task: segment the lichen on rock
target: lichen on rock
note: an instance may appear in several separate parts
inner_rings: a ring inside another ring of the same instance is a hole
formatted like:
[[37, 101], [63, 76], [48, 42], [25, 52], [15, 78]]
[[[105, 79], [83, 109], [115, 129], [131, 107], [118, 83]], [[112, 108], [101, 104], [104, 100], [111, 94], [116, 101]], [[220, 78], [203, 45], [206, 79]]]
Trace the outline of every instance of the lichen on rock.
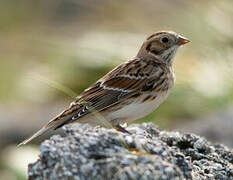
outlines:
[[196, 135], [187, 133], [187, 134], [176, 132], [161, 131], [154, 125], [149, 123], [130, 125], [127, 129], [131, 134], [118, 132], [114, 129], [94, 128], [86, 124], [78, 124], [68, 125], [64, 127], [66, 135], [63, 137], [57, 135], [43, 142], [40, 147], [41, 154], [39, 158], [36, 162], [29, 165], [28, 175], [28, 179], [32, 180], [49, 179], [102, 180], [109, 180], [113, 179], [118, 180], [153, 180], [160, 179], [164, 180], [181, 179], [218, 179], [225, 180], [233, 179], [233, 151], [222, 145], [218, 145], [212, 144], [205, 139]]

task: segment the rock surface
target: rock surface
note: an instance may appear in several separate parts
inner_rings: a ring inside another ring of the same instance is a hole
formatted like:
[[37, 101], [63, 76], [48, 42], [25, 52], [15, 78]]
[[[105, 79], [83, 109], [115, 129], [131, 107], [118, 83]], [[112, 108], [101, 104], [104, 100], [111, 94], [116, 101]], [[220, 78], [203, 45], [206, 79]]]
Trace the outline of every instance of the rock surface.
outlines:
[[192, 120], [183, 120], [183, 122], [179, 123], [175, 123], [175, 126], [172, 128], [183, 132], [189, 132], [197, 134], [206, 137], [209, 141], [214, 142], [220, 142], [226, 145], [230, 148], [233, 148], [233, 106], [230, 106], [219, 112], [214, 112], [213, 114], [209, 114]]
[[182, 179], [206, 179], [233, 180], [233, 151], [222, 145], [212, 144], [203, 138], [193, 134], [184, 134], [177, 132], [160, 131], [154, 124], [139, 124], [131, 125], [126, 129], [133, 134], [126, 134], [118, 132], [113, 129], [98, 128], [94, 128], [88, 125], [73, 124], [75, 125], [69, 125], [64, 128], [67, 135], [63, 137], [57, 135], [48, 140], [44, 141], [40, 147], [41, 154], [39, 159], [34, 163], [29, 165], [28, 177], [30, 180], [34, 179], [38, 180], [43, 179], [66, 179], [89, 180], [109, 180], [113, 179], [118, 180], [150, 180], [159, 179], [163, 180]]

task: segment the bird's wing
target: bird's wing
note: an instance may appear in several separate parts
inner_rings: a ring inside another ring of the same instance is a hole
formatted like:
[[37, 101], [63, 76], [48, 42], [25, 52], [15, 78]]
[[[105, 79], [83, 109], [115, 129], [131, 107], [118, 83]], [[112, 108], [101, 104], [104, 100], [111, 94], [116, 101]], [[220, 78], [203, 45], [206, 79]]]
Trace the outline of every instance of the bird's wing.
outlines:
[[76, 121], [79, 119], [91, 114], [93, 112], [99, 112], [127, 99], [137, 94], [137, 96], [146, 91], [151, 91], [157, 87], [163, 81], [162, 77], [164, 72], [159, 65], [152, 62], [144, 63], [138, 59], [134, 59], [118, 66], [107, 74], [101, 79], [84, 91], [75, 101], [71, 103], [69, 107], [57, 116], [51, 120], [43, 127], [31, 137], [20, 143], [20, 145], [25, 144], [29, 142], [33, 139], [51, 129], [56, 129], [61, 127], [66, 124]]
[[136, 94], [144, 93], [142, 92], [146, 91], [150, 91], [154, 89], [159, 87], [164, 80], [164, 69], [161, 68], [161, 65], [159, 65], [153, 61], [144, 62], [139, 59], [135, 59], [125, 63], [121, 64], [111, 71], [101, 79], [87, 89], [78, 97], [76, 101], [72, 102], [69, 108], [65, 110], [55, 118], [49, 122], [51, 123], [56, 122], [60, 122], [58, 126], [58, 123], [55, 128], [56, 129], [66, 124], [77, 120], [95, 111], [99, 112], [116, 104]]
[[51, 121], [57, 121], [63, 117], [66, 117], [66, 120], [55, 128], [58, 128], [65, 124], [75, 121], [95, 111], [99, 112], [104, 110], [122, 101], [135, 95], [137, 96], [146, 91], [151, 91], [156, 89], [160, 87], [163, 82], [165, 78], [163, 75], [165, 70], [160, 67], [162, 66], [149, 60], [146, 64], [137, 59], [133, 60], [128, 62], [120, 65], [114, 69], [106, 75], [101, 79], [87, 89], [77, 98], [77, 100], [71, 103], [70, 107], [53, 120]]

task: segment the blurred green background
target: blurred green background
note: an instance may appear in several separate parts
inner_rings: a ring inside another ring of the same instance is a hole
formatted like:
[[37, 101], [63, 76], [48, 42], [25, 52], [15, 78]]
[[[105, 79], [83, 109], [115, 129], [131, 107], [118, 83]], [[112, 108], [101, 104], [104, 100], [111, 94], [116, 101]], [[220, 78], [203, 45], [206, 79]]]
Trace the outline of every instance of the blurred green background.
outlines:
[[[67, 107], [74, 97], [98, 79], [115, 66], [124, 61], [134, 57], [145, 38], [152, 33], [159, 30], [172, 30], [189, 38], [192, 42], [180, 49], [175, 61], [176, 84], [168, 99], [156, 111], [137, 122], [152, 122], [164, 129], [194, 132], [214, 142], [224, 143], [231, 148], [233, 147], [233, 59], [233, 0], [227, 0], [165, 0], [144, 0], [120, 0], [116, 1], [100, 0], [52, 0], [48, 1], [42, 0], [33, 1], [29, 0], [0, 0], [0, 52], [1, 56], [0, 65], [0, 147], [0, 179], [26, 179], [26, 171], [28, 162], [33, 162], [38, 158], [39, 144], [46, 136], [37, 139], [30, 144], [17, 150], [15, 145], [38, 129], [51, 118]], [[70, 88], [74, 92], [67, 92]]]

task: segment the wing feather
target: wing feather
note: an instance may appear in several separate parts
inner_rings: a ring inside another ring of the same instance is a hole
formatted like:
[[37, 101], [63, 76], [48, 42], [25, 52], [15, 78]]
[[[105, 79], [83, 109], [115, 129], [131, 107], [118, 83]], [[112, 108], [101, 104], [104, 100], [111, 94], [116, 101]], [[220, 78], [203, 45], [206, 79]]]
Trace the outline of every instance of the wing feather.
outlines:
[[[161, 63], [159, 65], [152, 61], [148, 61], [146, 64], [144, 61], [140, 61], [137, 59], [133, 60], [128, 62], [120, 65], [114, 69], [82, 93], [79, 97], [73, 104], [79, 105], [83, 102], [87, 103], [89, 107], [90, 106], [96, 111], [101, 111], [114, 105], [115, 104], [125, 100], [125, 99], [140, 93], [141, 92], [150, 91], [155, 89], [156, 83], [161, 81], [162, 76], [164, 72], [164, 69], [161, 69]], [[83, 114], [74, 119], [76, 120], [83, 117], [92, 112], [87, 109], [86, 113], [81, 113]], [[76, 114], [80, 114], [81, 108], [80, 110], [76, 110]], [[141, 69], [139, 72], [138, 69], [139, 66]], [[135, 73], [138, 72], [138, 74]]]
[[153, 61], [144, 62], [139, 59], [135, 59], [120, 65], [111, 71], [101, 79], [91, 86], [78, 96], [76, 100], [71, 103], [69, 107], [53, 119], [48, 122], [49, 123], [36, 133], [30, 138], [24, 141], [22, 144], [25, 144], [50, 129], [56, 129], [68, 123], [70, 123], [91, 114], [93, 110], [99, 112], [111, 107], [118, 103], [120, 103], [125, 100], [132, 97], [136, 97], [140, 96], [142, 92], [151, 91], [157, 87], [155, 86], [161, 85], [162, 79], [161, 81], [163, 71], [162, 66], [157, 64]]

